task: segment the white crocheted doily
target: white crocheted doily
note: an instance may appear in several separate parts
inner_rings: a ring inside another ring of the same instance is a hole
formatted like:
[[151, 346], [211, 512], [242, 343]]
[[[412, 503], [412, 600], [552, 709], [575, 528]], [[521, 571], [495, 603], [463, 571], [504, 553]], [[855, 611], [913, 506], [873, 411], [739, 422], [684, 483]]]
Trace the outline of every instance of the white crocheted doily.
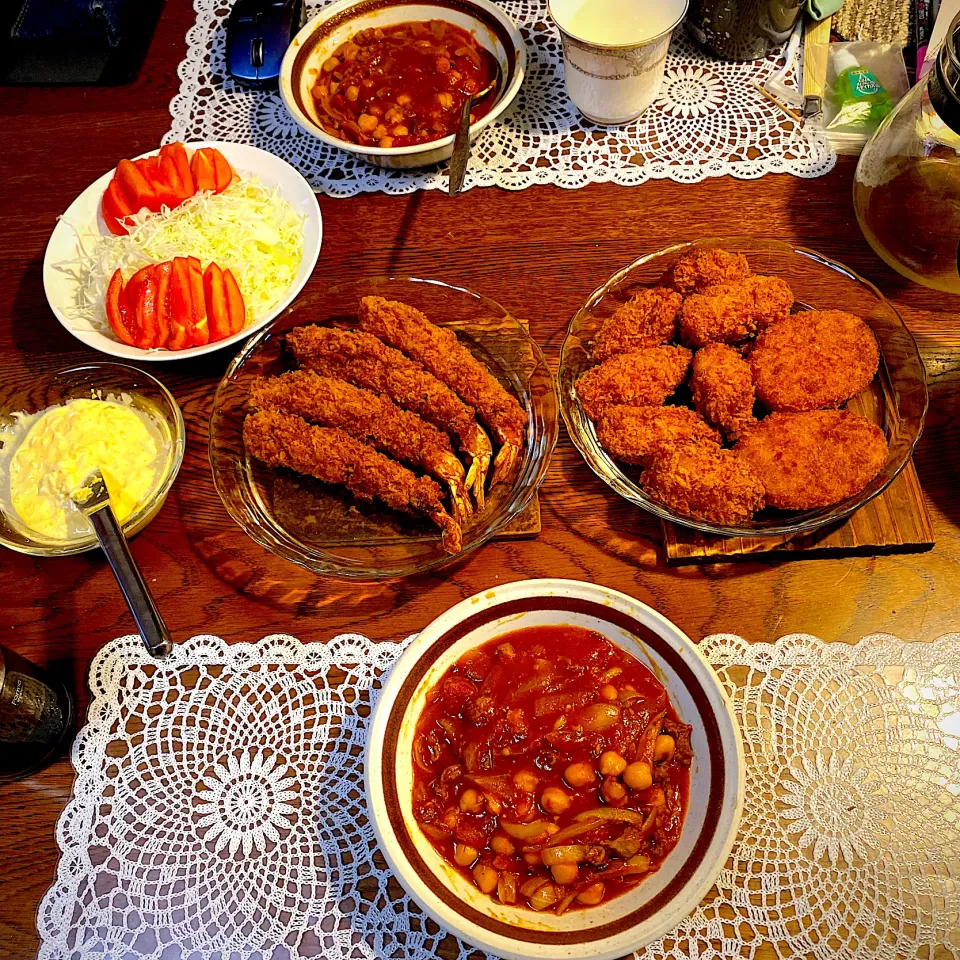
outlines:
[[[605, 180], [631, 186], [659, 177], [690, 183], [725, 174], [754, 179], [772, 171], [813, 178], [829, 171], [836, 162], [820, 132], [805, 130], [760, 95], [753, 84], [767, 79], [781, 65], [777, 57], [744, 63], [721, 62], [706, 55], [679, 29], [674, 38], [659, 99], [637, 122], [621, 127], [602, 127], [581, 118], [564, 92], [561, 42], [548, 14], [546, 0], [501, 0], [500, 5], [519, 25], [528, 49], [528, 72], [513, 110], [488, 129], [474, 147], [464, 187], [496, 185], [519, 190], [540, 182], [573, 189]], [[187, 32], [187, 57], [179, 66], [181, 89], [171, 102], [173, 125], [165, 140], [224, 140], [252, 144], [290, 161], [320, 193], [344, 197], [364, 191], [399, 193], [446, 188], [445, 167], [408, 171], [383, 171], [300, 130], [276, 92], [255, 91], [235, 83], [226, 73], [224, 54], [224, 22], [230, 6], [218, 0], [194, 0], [198, 20]], [[307, 0], [310, 15], [324, 6], [323, 0]]]
[[[405, 646], [345, 634], [324, 645], [273, 635], [256, 644], [231, 645], [205, 635], [177, 646], [170, 662], [152, 662], [136, 636], [113, 640], [90, 667], [92, 700], [86, 725], [74, 743], [75, 792], [56, 829], [62, 853], [56, 878], [39, 909], [40, 958], [96, 957], [118, 960], [247, 960], [432, 958], [444, 937], [401, 892], [380, 858], [365, 809], [362, 761], [365, 726], [382, 677]], [[854, 647], [800, 635], [751, 646], [738, 637], [718, 634], [700, 644], [732, 697], [744, 737], [747, 777], [743, 819], [732, 857], [706, 900], [674, 933], [640, 953], [640, 960], [750, 959], [769, 941], [780, 957], [860, 958], [960, 956], [960, 635], [909, 645], [888, 636], [871, 636]], [[473, 952], [459, 943], [459, 960]]]

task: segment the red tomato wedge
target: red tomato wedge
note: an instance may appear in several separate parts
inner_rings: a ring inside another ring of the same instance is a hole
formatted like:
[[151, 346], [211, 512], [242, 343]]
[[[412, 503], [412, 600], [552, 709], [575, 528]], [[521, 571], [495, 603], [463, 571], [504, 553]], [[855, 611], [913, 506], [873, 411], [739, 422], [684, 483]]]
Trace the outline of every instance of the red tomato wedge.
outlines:
[[170, 331], [167, 345], [167, 349], [178, 350], [194, 345], [192, 330], [192, 319], [191, 292], [188, 262], [186, 258], [177, 257], [172, 262], [172, 273], [169, 290], [169, 319]]
[[221, 340], [230, 335], [230, 324], [229, 309], [222, 270], [216, 263], [211, 262], [206, 269], [203, 276], [204, 296], [210, 332], [210, 342]]
[[190, 286], [191, 323], [193, 340], [193, 345], [198, 346], [206, 345], [211, 339], [208, 319], [205, 304], [203, 280], [203, 274], [200, 261], [195, 257], [188, 257], [187, 262], [187, 270]]
[[194, 152], [191, 162], [191, 168], [197, 190], [206, 190], [219, 193], [226, 189], [233, 180], [233, 171], [225, 157], [216, 148], [204, 147]]
[[158, 209], [158, 203], [156, 190], [153, 184], [146, 174], [142, 166], [138, 166], [132, 161], [124, 159], [118, 164], [115, 178], [135, 213], [142, 207], [146, 207], [151, 210]]
[[121, 191], [118, 181], [114, 179], [109, 184], [102, 198], [102, 216], [110, 232], [116, 235], [125, 235], [127, 230], [122, 221], [126, 217], [134, 212], [131, 205]]
[[155, 273], [157, 285], [156, 300], [156, 322], [157, 332], [154, 347], [166, 347], [169, 341], [170, 331], [170, 288], [173, 271], [173, 261], [165, 261], [155, 266]]
[[133, 318], [135, 345], [146, 350], [157, 345], [157, 270], [155, 265], [148, 265], [136, 273], [129, 282], [125, 293], [129, 310]]
[[106, 294], [105, 311], [111, 327], [121, 342], [130, 345], [135, 345], [134, 333], [131, 328], [130, 313], [127, 302], [124, 297], [124, 284], [121, 270], [117, 269], [111, 279]]
[[187, 197], [192, 196], [197, 192], [190, 166], [189, 160], [184, 144], [180, 141], [162, 146], [160, 150], [161, 165], [165, 159], [171, 161], [176, 169], [180, 180], [186, 192]]
[[231, 271], [228, 269], [223, 271], [224, 283], [228, 305], [228, 311], [230, 318], [230, 336], [242, 331], [246, 318], [245, 304], [238, 284]]

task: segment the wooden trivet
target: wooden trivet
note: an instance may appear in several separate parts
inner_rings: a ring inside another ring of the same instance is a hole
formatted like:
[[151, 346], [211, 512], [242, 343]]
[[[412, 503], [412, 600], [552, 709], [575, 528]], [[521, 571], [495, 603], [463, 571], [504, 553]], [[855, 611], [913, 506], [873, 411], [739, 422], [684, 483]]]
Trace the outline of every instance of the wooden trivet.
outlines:
[[732, 561], [771, 557], [800, 559], [839, 556], [919, 552], [931, 549], [935, 543], [932, 523], [912, 460], [887, 490], [842, 522], [805, 536], [763, 537], [716, 537], [668, 522], [662, 523], [667, 562], [673, 564]]

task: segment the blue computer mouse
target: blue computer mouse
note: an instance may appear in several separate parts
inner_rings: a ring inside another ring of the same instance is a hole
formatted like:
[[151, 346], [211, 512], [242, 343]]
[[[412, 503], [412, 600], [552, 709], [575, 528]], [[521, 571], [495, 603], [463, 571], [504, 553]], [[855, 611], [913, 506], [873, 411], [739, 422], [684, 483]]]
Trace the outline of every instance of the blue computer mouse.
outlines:
[[228, 19], [226, 30], [226, 60], [228, 72], [236, 79], [248, 85], [260, 87], [275, 86], [279, 76], [282, 59], [291, 41], [301, 26], [302, 0], [236, 0]]

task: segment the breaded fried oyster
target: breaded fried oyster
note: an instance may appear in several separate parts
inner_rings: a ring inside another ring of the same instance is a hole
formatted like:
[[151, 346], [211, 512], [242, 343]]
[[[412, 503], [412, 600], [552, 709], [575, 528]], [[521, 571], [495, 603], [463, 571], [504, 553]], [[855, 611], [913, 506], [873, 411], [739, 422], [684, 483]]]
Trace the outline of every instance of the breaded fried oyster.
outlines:
[[746, 427], [755, 422], [753, 411], [755, 396], [750, 366], [735, 349], [725, 344], [709, 344], [694, 355], [690, 383], [694, 404], [698, 412], [710, 423], [720, 428], [728, 439], [736, 438]]
[[597, 422], [596, 429], [599, 443], [614, 459], [633, 465], [645, 466], [661, 447], [684, 442], [719, 443], [721, 436], [694, 411], [681, 406], [645, 407], [616, 405], [606, 409]]
[[592, 355], [595, 363], [601, 363], [612, 357], [635, 349], [662, 344], [672, 339], [676, 333], [676, 322], [682, 299], [679, 293], [664, 287], [641, 290], [626, 303], [618, 307], [598, 332], [593, 342]]
[[739, 343], [774, 323], [786, 318], [794, 301], [792, 290], [782, 278], [770, 276], [754, 276], [735, 283], [726, 283], [708, 287], [703, 292], [687, 297], [682, 306], [679, 321], [681, 337], [689, 346], [699, 347], [711, 342]]
[[753, 274], [745, 256], [718, 248], [706, 248], [692, 251], [679, 258], [666, 272], [661, 281], [662, 285], [670, 287], [684, 295], [702, 291], [714, 285], [742, 280]]

